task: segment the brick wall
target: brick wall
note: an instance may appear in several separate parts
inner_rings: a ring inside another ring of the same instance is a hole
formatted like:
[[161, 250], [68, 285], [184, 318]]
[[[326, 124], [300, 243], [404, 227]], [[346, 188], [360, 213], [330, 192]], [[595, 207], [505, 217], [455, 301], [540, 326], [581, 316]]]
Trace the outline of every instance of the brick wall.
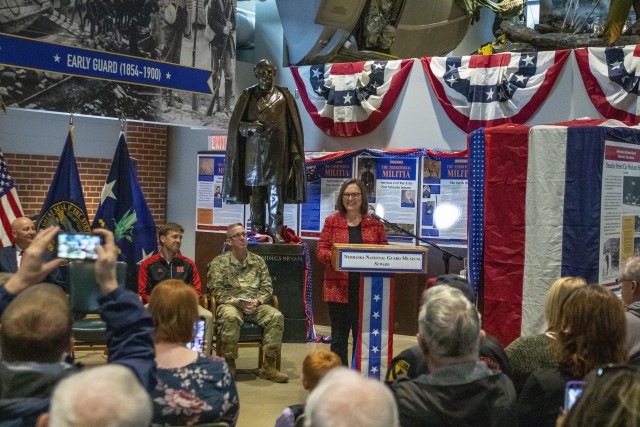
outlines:
[[[167, 127], [163, 125], [132, 123], [127, 124], [127, 139], [130, 156], [137, 160], [138, 179], [156, 224], [166, 223], [166, 199], [167, 177], [166, 171], [167, 147]], [[25, 215], [36, 215], [41, 209], [53, 178], [60, 156], [28, 154], [18, 154], [6, 152], [4, 154], [11, 174], [15, 180], [15, 184]], [[99, 158], [75, 157], [79, 172], [90, 222], [92, 221], [99, 204], [101, 192], [112, 163], [112, 158]]]

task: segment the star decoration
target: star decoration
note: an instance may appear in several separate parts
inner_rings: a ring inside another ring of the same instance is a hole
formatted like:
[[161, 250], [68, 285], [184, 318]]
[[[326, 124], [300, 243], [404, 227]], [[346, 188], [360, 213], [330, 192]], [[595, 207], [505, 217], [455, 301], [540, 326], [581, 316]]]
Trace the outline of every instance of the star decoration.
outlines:
[[374, 312], [372, 316], [376, 319], [378, 319], [380, 316], [379, 312]]
[[55, 59], [53, 60], [57, 63], [61, 62], [60, 61], [60, 56], [56, 53], [53, 58]]
[[490, 100], [494, 98], [494, 91], [492, 87], [488, 92], [486, 92], [487, 99]]
[[170, 72], [167, 72], [166, 75], [166, 79], [169, 80], [171, 79], [171, 75]]
[[527, 55], [527, 56], [523, 58], [523, 60], [526, 66], [533, 66], [533, 57], [529, 55]]
[[620, 66], [622, 63], [622, 61], [617, 61], [612, 63], [611, 62], [611, 67], [612, 71], [614, 69], [620, 68]]
[[448, 72], [452, 72], [457, 70], [457, 68], [455, 64], [449, 64], [448, 67], [449, 68]]
[[375, 336], [379, 335], [380, 333], [378, 329], [374, 329], [372, 333], [371, 334]]
[[317, 67], [316, 69], [312, 69], [313, 78], [319, 78], [321, 74], [320, 70]]
[[451, 85], [452, 85], [456, 82], [457, 82], [458, 78], [457, 80], [453, 75], [448, 79], [446, 81]]
[[383, 67], [383, 65], [382, 64], [378, 62], [374, 62], [373, 65], [374, 68], [377, 69], [382, 69]]
[[113, 181], [109, 183], [109, 182], [105, 184], [102, 190], [101, 196], [100, 199], [100, 204], [103, 204], [108, 197], [110, 197], [114, 199], [114, 200], [118, 200], [113, 192], [113, 188], [117, 180], [113, 180]]
[[376, 302], [380, 301], [381, 297], [377, 294], [375, 296], [374, 294], [373, 300]]
[[379, 350], [377, 346], [373, 346], [371, 351], [375, 354], [376, 354], [380, 351]]
[[151, 252], [147, 254], [144, 248], [142, 248], [142, 258], [138, 264], [139, 264], [146, 259], [153, 255], [155, 251], [152, 250]]
[[515, 77], [517, 82], [519, 83], [523, 83], [525, 79], [526, 78], [522, 75], [516, 74]]
[[319, 94], [323, 93], [322, 92], [322, 89], [319, 85], [315, 91]]
[[377, 374], [378, 370], [379, 369], [375, 366], [374, 365], [371, 369], [371, 373], [376, 374]]
[[343, 99], [345, 104], [350, 104], [351, 102], [352, 97], [351, 94], [347, 93], [348, 94], [343, 97]]

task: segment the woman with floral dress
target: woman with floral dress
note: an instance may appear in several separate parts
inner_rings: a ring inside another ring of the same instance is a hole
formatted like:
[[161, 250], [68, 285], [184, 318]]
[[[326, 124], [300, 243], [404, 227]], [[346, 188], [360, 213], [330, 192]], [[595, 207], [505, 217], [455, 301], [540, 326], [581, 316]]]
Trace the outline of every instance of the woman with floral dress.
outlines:
[[154, 407], [153, 424], [172, 425], [191, 425], [224, 421], [235, 427], [239, 412], [239, 403], [235, 383], [224, 360], [188, 349], [185, 345], [193, 339], [194, 325], [198, 318], [197, 309], [197, 295], [192, 287], [179, 280], [172, 279], [160, 283], [152, 290], [149, 307], [155, 326], [155, 342], [157, 373], [157, 384], [152, 396]]

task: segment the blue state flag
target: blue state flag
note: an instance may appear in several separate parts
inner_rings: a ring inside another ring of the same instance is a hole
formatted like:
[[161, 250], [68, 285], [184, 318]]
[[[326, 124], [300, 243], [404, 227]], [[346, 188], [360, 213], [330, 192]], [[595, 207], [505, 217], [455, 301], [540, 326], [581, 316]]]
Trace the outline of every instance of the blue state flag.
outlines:
[[111, 168], [101, 195], [100, 204], [94, 218], [93, 227], [99, 227], [109, 229], [114, 233], [119, 252], [118, 260], [128, 263], [128, 287], [137, 292], [137, 266], [142, 260], [155, 253], [158, 249], [155, 224], [137, 179], [135, 171], [130, 158], [124, 134], [121, 134]]
[[[42, 229], [54, 225], [59, 225], [62, 231], [87, 233], [91, 231], [83, 195], [80, 178], [73, 149], [73, 131], [71, 127], [50, 188], [37, 220], [37, 229]], [[53, 244], [49, 247], [53, 251]]]

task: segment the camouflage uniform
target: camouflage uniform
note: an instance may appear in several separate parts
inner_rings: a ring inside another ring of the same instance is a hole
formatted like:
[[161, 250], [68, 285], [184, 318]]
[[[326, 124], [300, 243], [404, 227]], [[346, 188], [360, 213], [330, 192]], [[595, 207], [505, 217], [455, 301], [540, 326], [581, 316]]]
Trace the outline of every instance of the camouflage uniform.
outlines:
[[[219, 334], [221, 341], [221, 354], [217, 355], [229, 359], [236, 359], [238, 355], [238, 342], [241, 326], [245, 320], [251, 320], [264, 328], [264, 349], [266, 358], [275, 359], [280, 352], [282, 341], [284, 322], [283, 316], [277, 309], [267, 304], [271, 299], [273, 289], [270, 275], [264, 260], [258, 255], [248, 252], [244, 263], [240, 263], [230, 251], [217, 256], [208, 264], [207, 287], [214, 296], [217, 303], [217, 311], [216, 316]], [[248, 315], [244, 314], [237, 306], [241, 298], [257, 299], [260, 303], [255, 313]]]

